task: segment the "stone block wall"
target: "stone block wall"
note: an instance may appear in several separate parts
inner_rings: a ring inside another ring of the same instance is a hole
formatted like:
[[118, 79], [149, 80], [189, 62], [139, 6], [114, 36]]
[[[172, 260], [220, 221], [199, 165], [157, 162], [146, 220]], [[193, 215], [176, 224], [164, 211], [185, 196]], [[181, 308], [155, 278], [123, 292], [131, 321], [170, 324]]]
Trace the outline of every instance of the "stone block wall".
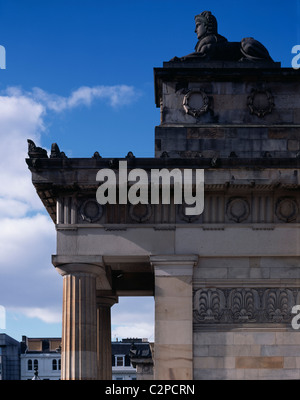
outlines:
[[198, 380], [213, 379], [287, 379], [300, 379], [300, 333], [297, 331], [293, 331], [288, 328], [281, 328], [277, 327], [272, 329], [268, 328], [250, 328], [247, 330], [240, 328], [224, 331], [214, 331], [208, 330], [194, 333], [194, 379]]
[[[227, 75], [231, 81], [221, 81], [220, 77], [216, 77], [214, 81], [209, 82], [205, 76], [201, 78], [201, 73], [198, 74], [198, 78], [193, 81], [187, 82], [180, 80], [176, 82], [166, 81], [162, 89], [163, 95], [162, 99], [163, 109], [162, 111], [163, 115], [162, 123], [169, 124], [182, 123], [186, 125], [195, 123], [206, 124], [216, 123], [221, 124], [255, 124], [257, 125], [285, 123], [286, 124], [299, 123], [299, 113], [300, 105], [298, 96], [299, 88], [299, 82], [268, 82], [268, 78], [259, 73], [256, 77], [248, 77], [246, 72], [244, 81], [240, 81], [233, 76], [230, 76], [230, 70]], [[200, 109], [202, 112], [196, 115], [186, 111], [184, 107], [185, 97], [188, 108]], [[202, 106], [207, 104], [207, 108]], [[280, 74], [278, 76], [280, 80]]]
[[300, 331], [293, 328], [291, 324], [293, 316], [292, 307], [300, 303], [299, 271], [300, 257], [249, 257], [207, 258], [203, 257], [194, 271], [193, 288], [193, 308], [194, 312], [193, 321], [193, 361], [194, 379], [300, 379]]
[[160, 126], [156, 127], [155, 134], [156, 139], [155, 144], [156, 157], [160, 157], [165, 150], [170, 157], [179, 158], [195, 158], [199, 157], [208, 158], [216, 157], [225, 158], [236, 156], [240, 158], [259, 158], [263, 157], [286, 158], [290, 157], [295, 158], [300, 149], [300, 128], [282, 127], [257, 127], [254, 129], [246, 126], [225, 126], [214, 128], [200, 126], [182, 127], [176, 129], [176, 135], [174, 135], [174, 130], [167, 126]]
[[196, 68], [192, 70], [178, 70], [170, 68], [169, 72], [157, 70], [157, 96], [160, 100], [161, 118], [161, 124], [155, 129], [155, 156], [160, 157], [163, 152], [168, 152], [170, 157], [178, 158], [200, 157], [209, 158], [213, 157], [228, 158], [234, 153], [236, 157], [245, 158], [276, 157], [283, 158], [296, 157], [300, 149], [300, 103], [298, 94], [300, 89], [299, 80], [293, 70], [277, 68], [270, 70], [241, 69], [237, 68], [233, 69], [212, 70], [208, 71], [204, 68]]

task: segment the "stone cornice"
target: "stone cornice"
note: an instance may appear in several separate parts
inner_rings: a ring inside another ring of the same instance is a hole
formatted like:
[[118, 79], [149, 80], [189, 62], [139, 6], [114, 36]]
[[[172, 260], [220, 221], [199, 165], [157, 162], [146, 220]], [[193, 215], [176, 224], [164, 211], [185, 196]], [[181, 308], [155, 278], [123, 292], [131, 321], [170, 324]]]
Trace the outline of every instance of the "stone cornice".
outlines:
[[98, 170], [102, 168], [107, 168], [117, 170], [119, 161], [127, 161], [128, 169], [137, 168], [142, 168], [146, 170], [153, 168], [202, 168], [206, 169], [211, 168], [215, 170], [220, 169], [250, 167], [258, 169], [273, 168], [300, 168], [300, 158], [277, 158], [273, 157], [249, 158], [219, 158], [217, 164], [213, 167], [211, 158], [198, 157], [190, 158], [171, 158], [166, 155], [166, 157], [156, 158], [134, 158], [130, 160], [123, 158], [102, 158], [98, 159], [90, 158], [58, 158], [54, 159], [48, 158], [27, 158], [26, 162], [31, 172], [42, 172], [46, 173], [52, 170], [63, 169], [65, 173], [70, 173], [70, 171], [79, 169], [82, 170]]

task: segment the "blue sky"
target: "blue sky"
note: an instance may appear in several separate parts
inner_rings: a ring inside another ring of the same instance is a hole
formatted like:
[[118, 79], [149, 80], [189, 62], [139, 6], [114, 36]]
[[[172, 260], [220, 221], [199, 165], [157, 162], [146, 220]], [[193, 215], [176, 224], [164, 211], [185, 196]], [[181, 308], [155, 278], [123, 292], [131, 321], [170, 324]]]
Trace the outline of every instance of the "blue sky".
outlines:
[[[49, 149], [54, 141], [70, 157], [91, 157], [96, 150], [104, 157], [123, 157], [131, 150], [137, 157], [154, 157], [154, 127], [159, 124], [160, 115], [154, 101], [153, 69], [175, 56], [182, 56], [192, 52], [197, 40], [194, 31], [194, 16], [204, 10], [211, 10], [218, 20], [219, 33], [231, 41], [239, 41], [244, 37], [252, 36], [264, 44], [275, 61], [280, 61], [283, 67], [291, 67], [291, 48], [300, 42], [300, 1], [265, 0], [246, 2], [231, 0], [188, 1], [176, 0], [0, 0], [0, 44], [6, 48], [6, 70], [0, 70], [0, 226], [0, 304], [6, 308], [6, 330], [0, 330], [21, 341], [21, 336], [61, 336], [61, 310], [62, 280], [51, 264], [51, 254], [55, 254], [55, 231], [53, 223], [45, 212], [31, 185], [29, 172], [24, 161], [27, 153], [27, 137], [35, 140], [37, 144]], [[153, 298], [140, 299], [124, 298], [112, 309], [113, 337], [141, 336], [153, 339]]]

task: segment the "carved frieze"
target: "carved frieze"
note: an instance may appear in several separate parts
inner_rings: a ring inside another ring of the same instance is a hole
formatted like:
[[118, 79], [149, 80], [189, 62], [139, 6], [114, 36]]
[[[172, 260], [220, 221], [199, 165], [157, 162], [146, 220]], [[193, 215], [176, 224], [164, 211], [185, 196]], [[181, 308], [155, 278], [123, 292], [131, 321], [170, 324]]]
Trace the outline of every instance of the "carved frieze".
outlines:
[[[153, 205], [149, 204], [123, 205], [117, 204], [104, 206], [99, 204], [95, 198], [86, 196], [77, 200], [69, 196], [63, 197], [58, 201], [58, 224], [99, 223], [118, 224], [122, 223], [157, 224], [201, 224], [203, 229], [226, 229], [226, 224], [246, 224], [251, 223], [254, 230], [265, 229], [274, 229], [277, 224], [294, 224], [300, 221], [299, 197], [295, 195], [286, 195], [276, 196], [271, 192], [269, 193], [227, 197], [227, 193], [223, 193], [223, 185], [213, 185], [207, 187], [204, 210], [201, 215], [186, 215], [185, 208], [189, 206], [184, 203], [176, 205], [172, 204], [163, 204]], [[216, 191], [213, 195], [211, 190]], [[222, 224], [222, 226], [215, 225]]]
[[291, 311], [293, 306], [299, 302], [300, 289], [276, 288], [202, 288], [194, 291], [194, 323], [198, 324], [221, 323], [234, 323], [238, 324], [259, 323], [290, 323], [292, 316]]

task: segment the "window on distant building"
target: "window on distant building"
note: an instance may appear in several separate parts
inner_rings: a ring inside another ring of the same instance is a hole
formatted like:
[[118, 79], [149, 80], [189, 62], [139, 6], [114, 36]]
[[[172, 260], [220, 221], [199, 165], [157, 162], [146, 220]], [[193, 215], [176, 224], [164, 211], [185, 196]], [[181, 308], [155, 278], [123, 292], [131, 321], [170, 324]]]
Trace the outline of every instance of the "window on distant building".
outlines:
[[122, 355], [116, 355], [115, 358], [115, 366], [120, 367], [124, 366], [124, 356]]
[[53, 359], [52, 364], [52, 370], [57, 370], [57, 360], [55, 359]]
[[61, 370], [61, 359], [59, 359], [58, 362], [58, 369]]
[[39, 360], [35, 359], [33, 365], [34, 363], [34, 369], [38, 369], [38, 361]]
[[28, 370], [32, 370], [32, 361], [33, 360], [29, 359], [27, 364], [27, 368]]

